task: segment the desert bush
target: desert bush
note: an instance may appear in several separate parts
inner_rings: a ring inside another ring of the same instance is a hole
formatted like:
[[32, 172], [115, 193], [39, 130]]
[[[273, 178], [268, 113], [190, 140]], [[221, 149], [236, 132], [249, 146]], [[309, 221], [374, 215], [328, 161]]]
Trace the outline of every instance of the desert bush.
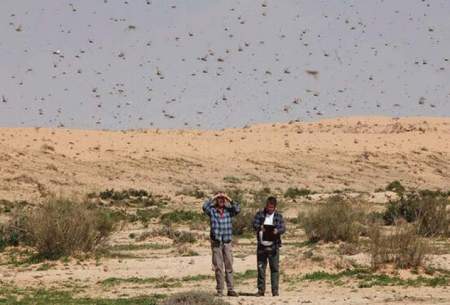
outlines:
[[447, 211], [448, 199], [440, 194], [432, 192], [422, 192], [424, 191], [404, 194], [396, 201], [390, 202], [383, 216], [386, 225], [394, 225], [399, 219], [403, 219], [409, 222], [416, 222], [417, 224], [418, 233], [425, 236], [445, 235], [449, 234], [450, 219], [449, 214]]
[[404, 186], [402, 185], [400, 181], [396, 180], [391, 182], [386, 186], [385, 190], [387, 191], [391, 191], [394, 192], [398, 194], [401, 194], [405, 192], [406, 190]]
[[298, 189], [297, 187], [293, 188], [294, 187], [290, 187], [285, 191], [284, 196], [284, 197], [288, 198], [295, 199], [298, 197], [299, 197], [307, 196], [312, 194], [314, 193], [310, 190], [305, 188]]
[[383, 234], [380, 228], [376, 227], [370, 232], [370, 251], [372, 266], [377, 269], [381, 264], [392, 263], [399, 268], [410, 268], [417, 267], [422, 265], [425, 257], [429, 250], [427, 242], [417, 234], [417, 228], [409, 224], [405, 224], [401, 225], [397, 225], [393, 232]]
[[210, 294], [205, 292], [189, 291], [191, 292], [183, 292], [175, 294], [171, 296], [164, 300], [163, 305], [230, 305], [229, 303], [219, 298], [217, 298]]
[[253, 230], [253, 223], [254, 217], [256, 213], [256, 209], [251, 209], [253, 210], [248, 210], [242, 211], [236, 216], [233, 219], [233, 234], [239, 236], [248, 235], [252, 234]]
[[25, 242], [36, 249], [42, 258], [55, 259], [64, 256], [68, 256], [78, 252], [90, 252], [98, 245], [105, 240], [114, 229], [114, 223], [108, 214], [95, 207], [84, 202], [78, 202], [67, 199], [59, 198], [51, 198], [40, 206], [26, 211], [22, 218], [18, 220], [17, 226], [24, 234], [24, 238]]
[[333, 196], [314, 210], [306, 215], [302, 214], [299, 215], [299, 222], [303, 227], [310, 241], [317, 241], [322, 240], [328, 242], [342, 241], [351, 242], [355, 242], [358, 240], [362, 226], [358, 221], [362, 218], [362, 212], [352, 206], [350, 202], [339, 196]]
[[206, 221], [207, 218], [204, 214], [189, 210], [176, 210], [163, 214], [161, 217], [161, 223], [164, 225], [170, 225], [175, 223], [179, 223], [198, 222]]

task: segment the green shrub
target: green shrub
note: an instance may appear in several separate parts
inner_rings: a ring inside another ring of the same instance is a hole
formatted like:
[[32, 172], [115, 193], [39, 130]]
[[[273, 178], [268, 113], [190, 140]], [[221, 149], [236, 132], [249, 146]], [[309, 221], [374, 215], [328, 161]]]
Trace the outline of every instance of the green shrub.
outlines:
[[326, 202], [311, 212], [305, 215], [299, 215], [299, 221], [303, 227], [310, 241], [317, 241], [322, 240], [328, 242], [342, 241], [351, 242], [357, 242], [363, 226], [358, 222], [362, 217], [362, 212], [356, 209], [347, 201], [341, 197], [337, 196], [334, 196], [329, 198]]
[[60, 198], [52, 198], [33, 209], [26, 211], [22, 218], [17, 219], [17, 224], [21, 232], [25, 232], [24, 237], [25, 242], [36, 249], [42, 258], [55, 259], [65, 256], [69, 256], [77, 252], [90, 252], [98, 245], [105, 240], [114, 229], [114, 224], [110, 216], [99, 209], [84, 202], [78, 202]]
[[289, 187], [284, 194], [284, 197], [294, 199], [298, 197], [308, 196], [309, 195], [313, 194], [313, 192], [311, 190], [304, 188], [299, 189], [295, 187], [296, 188]]
[[205, 215], [197, 212], [196, 211], [186, 210], [176, 210], [163, 214], [161, 217], [161, 223], [164, 225], [169, 225], [177, 223], [199, 222], [204, 221], [207, 219]]
[[429, 250], [429, 247], [426, 241], [417, 234], [417, 229], [412, 225], [407, 224], [405, 225], [400, 225], [395, 227], [394, 232], [383, 234], [379, 228], [376, 228], [369, 234], [370, 238], [370, 254], [373, 268], [377, 268], [381, 265], [388, 263], [392, 263], [399, 268], [410, 268], [417, 267], [422, 265], [425, 257]]
[[406, 190], [404, 186], [402, 185], [400, 181], [396, 180], [391, 182], [386, 186], [385, 190], [387, 191], [391, 191], [394, 192], [398, 194], [401, 194], [405, 192]]
[[231, 304], [219, 298], [217, 298], [210, 294], [205, 292], [199, 292], [191, 291], [189, 292], [184, 292], [178, 293], [168, 297], [163, 303], [163, 305], [229, 305]]
[[403, 219], [409, 222], [416, 222], [418, 233], [425, 236], [445, 235], [449, 235], [450, 219], [449, 214], [447, 211], [447, 206], [449, 202], [446, 196], [445, 197], [438, 193], [421, 191], [417, 193], [409, 193], [402, 195], [400, 199], [389, 204], [383, 216], [386, 225], [394, 225], [399, 219]]

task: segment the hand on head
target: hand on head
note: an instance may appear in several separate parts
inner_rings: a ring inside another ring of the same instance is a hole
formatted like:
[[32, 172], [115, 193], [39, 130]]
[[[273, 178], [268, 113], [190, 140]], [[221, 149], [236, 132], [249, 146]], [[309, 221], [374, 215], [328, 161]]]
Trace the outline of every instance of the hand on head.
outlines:
[[218, 192], [213, 198], [213, 199], [219, 207], [229, 207], [232, 200], [231, 199], [229, 196], [222, 192]]

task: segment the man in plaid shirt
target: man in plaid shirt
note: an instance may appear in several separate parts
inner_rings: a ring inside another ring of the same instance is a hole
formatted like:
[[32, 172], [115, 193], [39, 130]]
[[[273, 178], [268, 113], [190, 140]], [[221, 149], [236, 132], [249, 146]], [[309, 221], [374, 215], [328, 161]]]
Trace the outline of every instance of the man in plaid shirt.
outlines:
[[223, 293], [224, 285], [224, 272], [228, 291], [228, 296], [237, 296], [233, 286], [233, 268], [232, 243], [232, 217], [236, 216], [240, 211], [240, 205], [225, 194], [223, 193], [218, 193], [212, 198], [206, 201], [203, 205], [203, 210], [205, 214], [209, 216], [211, 229], [210, 234], [212, 253], [212, 262], [215, 273], [217, 293], [220, 297]]

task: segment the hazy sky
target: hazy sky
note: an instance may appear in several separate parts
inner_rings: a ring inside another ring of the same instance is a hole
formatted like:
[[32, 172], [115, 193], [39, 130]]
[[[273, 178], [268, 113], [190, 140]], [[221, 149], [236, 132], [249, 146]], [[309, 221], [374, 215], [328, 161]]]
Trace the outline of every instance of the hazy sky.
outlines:
[[0, 126], [60, 126], [80, 128], [107, 128], [118, 129], [156, 127], [179, 127], [212, 128], [235, 127], [258, 122], [302, 120], [351, 115], [382, 115], [405, 116], [413, 115], [450, 116], [450, 1], [446, 0], [327, 0], [294, 1], [290, 0], [256, 1], [170, 0], [71, 0], [0, 0]]

